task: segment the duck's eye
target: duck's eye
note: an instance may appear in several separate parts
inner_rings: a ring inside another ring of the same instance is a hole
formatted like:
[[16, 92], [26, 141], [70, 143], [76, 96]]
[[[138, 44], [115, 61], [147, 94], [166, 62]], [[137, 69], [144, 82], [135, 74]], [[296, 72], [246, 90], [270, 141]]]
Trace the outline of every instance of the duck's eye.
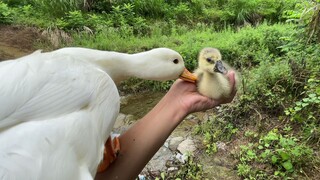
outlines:
[[173, 62], [174, 64], [178, 64], [179, 62], [179, 60], [178, 59], [174, 59]]
[[205, 59], [208, 61], [206, 62], [211, 62], [213, 60], [210, 58]]

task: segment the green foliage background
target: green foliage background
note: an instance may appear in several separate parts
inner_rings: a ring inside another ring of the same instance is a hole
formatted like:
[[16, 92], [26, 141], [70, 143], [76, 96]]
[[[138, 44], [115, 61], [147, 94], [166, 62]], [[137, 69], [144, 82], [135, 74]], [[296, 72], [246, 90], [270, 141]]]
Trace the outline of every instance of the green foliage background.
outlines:
[[[286, 179], [304, 177], [318, 179], [319, 169], [320, 121], [320, 17], [320, 0], [214, 0], [120, 0], [116, 1], [104, 0], [97, 1], [93, 0], [54, 0], [50, 1], [42, 0], [0, 0], [0, 24], [17, 24], [45, 29], [57, 29], [65, 31], [72, 37], [73, 41], [68, 43], [62, 41], [60, 46], [79, 46], [131, 53], [139, 52], [158, 47], [167, 47], [178, 51], [184, 58], [186, 67], [191, 70], [196, 69], [198, 52], [205, 47], [215, 47], [221, 50], [223, 59], [239, 70], [242, 76], [242, 84], [237, 97], [232, 104], [224, 106], [209, 120], [200, 124], [193, 131], [200, 136], [203, 141], [204, 151], [209, 155], [213, 155], [217, 152], [216, 141], [232, 141], [241, 138], [243, 142], [233, 157], [238, 161], [236, 168], [239, 176], [245, 179]], [[143, 81], [136, 79], [130, 79], [121, 85], [127, 90], [138, 91], [147, 89], [160, 90], [166, 90], [170, 88], [172, 81], [165, 82]], [[176, 178], [202, 179], [205, 175], [195, 158], [176, 174]], [[167, 177], [174, 178], [175, 176], [171, 174]]]

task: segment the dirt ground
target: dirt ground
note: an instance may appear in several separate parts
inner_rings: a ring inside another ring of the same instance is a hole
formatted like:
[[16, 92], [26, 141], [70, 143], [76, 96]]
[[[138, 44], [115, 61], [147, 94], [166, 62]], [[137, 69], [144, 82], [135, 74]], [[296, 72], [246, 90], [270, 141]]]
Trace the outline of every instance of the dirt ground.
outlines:
[[37, 49], [36, 46], [38, 44], [45, 41], [44, 35], [43, 37], [38, 29], [31, 27], [14, 26], [10, 25], [0, 25], [0, 61], [21, 57], [22, 56], [31, 53]]

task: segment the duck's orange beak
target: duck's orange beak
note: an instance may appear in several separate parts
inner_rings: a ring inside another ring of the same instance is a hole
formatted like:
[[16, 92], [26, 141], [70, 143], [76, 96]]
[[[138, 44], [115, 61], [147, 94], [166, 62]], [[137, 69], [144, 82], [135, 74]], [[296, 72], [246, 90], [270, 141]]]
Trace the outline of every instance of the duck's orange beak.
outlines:
[[192, 82], [190, 83], [195, 83], [197, 79], [197, 77], [193, 74], [190, 72], [185, 68], [183, 72], [180, 76], [179, 78], [185, 81]]

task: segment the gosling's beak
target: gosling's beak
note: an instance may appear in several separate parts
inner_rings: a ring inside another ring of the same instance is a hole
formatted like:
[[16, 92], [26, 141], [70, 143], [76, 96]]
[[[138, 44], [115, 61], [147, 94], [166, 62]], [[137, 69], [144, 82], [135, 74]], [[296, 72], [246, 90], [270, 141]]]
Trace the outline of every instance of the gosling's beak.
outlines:
[[185, 81], [192, 82], [190, 83], [195, 83], [197, 79], [197, 77], [190, 72], [185, 68], [183, 72], [180, 76], [179, 78]]
[[228, 71], [227, 70], [224, 66], [221, 60], [218, 60], [215, 65], [214, 68], [214, 72], [218, 72], [223, 74], [227, 74]]

